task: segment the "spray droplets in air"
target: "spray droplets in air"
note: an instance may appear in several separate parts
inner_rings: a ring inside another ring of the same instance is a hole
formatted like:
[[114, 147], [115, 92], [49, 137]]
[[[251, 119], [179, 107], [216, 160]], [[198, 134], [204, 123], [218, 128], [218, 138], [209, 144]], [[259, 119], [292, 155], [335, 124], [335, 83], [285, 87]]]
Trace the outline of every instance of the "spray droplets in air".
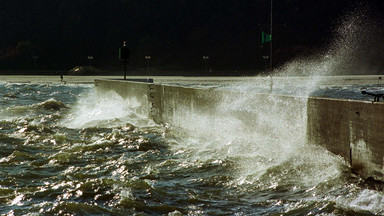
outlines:
[[[336, 27], [328, 39], [329, 43], [328, 46], [318, 50], [316, 54], [309, 56], [294, 59], [276, 70], [271, 74], [274, 78], [270, 85], [270, 93], [277, 93], [279, 89], [290, 90], [293, 92], [300, 92], [300, 96], [309, 96], [314, 92], [318, 90], [321, 83], [325, 83], [334, 76], [345, 75], [363, 75], [367, 74], [371, 75], [379, 73], [384, 64], [384, 43], [381, 42], [384, 37], [384, 30], [381, 26], [381, 20], [371, 7], [365, 4], [358, 4], [355, 9], [347, 13], [338, 20], [336, 20]], [[285, 77], [309, 77], [309, 79], [297, 79], [292, 81], [292, 79], [285, 79]]]
[[322, 50], [319, 50], [317, 54], [303, 58], [296, 59], [286, 64], [278, 70], [274, 71], [274, 75], [279, 76], [323, 76], [344, 75], [367, 74], [376, 74], [381, 62], [384, 57], [382, 50], [384, 50], [384, 46], [382, 42], [384, 35], [379, 16], [366, 4], [360, 3], [351, 11], [342, 16], [336, 23], [337, 25], [329, 39], [329, 46]]
[[[319, 84], [325, 79], [332, 75], [354, 74], [355, 72], [364, 73], [370, 69], [367, 65], [376, 54], [371, 52], [375, 51], [379, 47], [378, 38], [381, 34], [378, 23], [372, 16], [368, 7], [359, 6], [353, 11], [345, 15], [339, 22], [333, 36], [329, 40], [329, 46], [319, 51], [316, 55], [298, 59], [290, 62], [275, 71], [272, 77], [258, 77], [246, 83], [238, 83], [225, 89], [237, 93], [233, 95], [226, 93], [214, 113], [193, 113], [193, 121], [186, 121], [184, 112], [180, 122], [187, 128], [192, 126], [196, 119], [204, 119], [207, 125], [194, 128], [195, 132], [211, 137], [202, 149], [200, 143], [196, 144], [196, 155], [215, 159], [220, 158], [230, 158], [238, 164], [237, 179], [239, 184], [246, 182], [260, 182], [265, 185], [288, 184], [290, 179], [296, 179], [304, 184], [315, 185], [341, 176], [345, 165], [341, 159], [329, 154], [322, 149], [311, 146], [306, 140], [307, 108], [307, 97], [319, 88]], [[289, 94], [297, 97], [281, 98], [280, 94]], [[270, 180], [269, 176], [278, 176], [278, 179]], [[322, 176], [318, 176], [319, 170], [323, 171]], [[258, 93], [273, 93], [262, 95], [255, 95]]]
[[82, 96], [69, 114], [61, 123], [63, 125], [70, 128], [100, 127], [104, 127], [106, 128], [124, 125], [127, 121], [135, 125], [144, 125], [146, 126], [152, 124], [152, 121], [138, 113], [138, 109], [140, 109], [141, 105], [135, 98], [125, 99], [116, 93], [114, 92], [101, 92], [91, 91]]
[[335, 29], [335, 39], [331, 45], [329, 53], [333, 58], [338, 59], [338, 65], [336, 65], [336, 71], [342, 74], [375, 74], [379, 66], [378, 63], [383, 57], [382, 51], [384, 47], [382, 41], [384, 35], [383, 29], [381, 29], [380, 19], [373, 11], [370, 6], [364, 4], [360, 4], [354, 9], [339, 20], [338, 28]]

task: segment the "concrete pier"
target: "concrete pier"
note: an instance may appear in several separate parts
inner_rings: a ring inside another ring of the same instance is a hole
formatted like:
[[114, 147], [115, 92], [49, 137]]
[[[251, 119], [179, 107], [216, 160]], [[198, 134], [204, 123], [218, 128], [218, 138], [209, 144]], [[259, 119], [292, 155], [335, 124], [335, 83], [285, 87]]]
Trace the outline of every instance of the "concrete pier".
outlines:
[[[342, 156], [356, 173], [365, 178], [371, 178], [384, 182], [384, 132], [384, 102], [375, 103], [364, 101], [337, 99], [310, 97], [311, 98], [269, 94], [253, 93], [229, 91], [210, 88], [191, 88], [179, 86], [173, 86], [161, 84], [133, 82], [118, 80], [100, 80], [95, 80], [96, 87], [102, 91], [111, 90], [116, 92], [125, 98], [130, 97], [140, 102], [142, 109], [138, 110], [143, 114], [148, 115], [160, 124], [170, 124], [192, 130], [197, 130], [199, 126], [199, 121], [197, 113], [206, 114], [204, 121], [209, 123], [204, 125], [211, 130], [216, 127], [216, 122], [223, 116], [232, 117], [247, 125], [248, 132], [273, 133], [269, 125], [263, 124], [263, 118], [274, 118], [276, 128], [280, 126], [279, 122], [284, 120], [291, 121], [295, 128], [289, 128], [285, 130], [303, 130], [305, 138], [309, 143], [323, 146], [333, 153]], [[246, 107], [230, 108], [236, 105], [236, 100], [245, 100]], [[196, 124], [184, 121], [184, 119], [194, 119]], [[306, 128], [300, 128], [303, 121], [307, 121]], [[347, 82], [358, 82], [358, 79], [348, 79]], [[230, 104], [223, 109], [222, 104]], [[371, 82], [377, 82], [372, 77]], [[285, 136], [279, 134], [275, 136]]]
[[374, 103], [367, 101], [358, 101], [321, 98], [308, 98], [308, 114], [307, 135], [309, 140], [317, 144], [325, 146], [328, 150], [343, 157], [349, 162], [352, 168], [356, 173], [365, 178], [371, 177], [377, 180], [384, 181], [384, 135], [383, 131], [384, 127], [384, 103]]

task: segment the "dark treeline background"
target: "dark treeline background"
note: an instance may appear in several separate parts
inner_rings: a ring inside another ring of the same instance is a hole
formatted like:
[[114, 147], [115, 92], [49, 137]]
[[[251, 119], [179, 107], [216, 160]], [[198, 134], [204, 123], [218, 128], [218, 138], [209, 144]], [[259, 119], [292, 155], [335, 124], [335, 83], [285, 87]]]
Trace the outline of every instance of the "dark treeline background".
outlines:
[[[261, 31], [269, 32], [270, 0], [107, 0], [0, 0], [0, 70], [68, 70], [79, 65], [91, 65], [103, 70], [114, 70], [123, 68], [118, 59], [118, 49], [125, 40], [131, 51], [130, 70], [138, 73], [147, 69], [146, 55], [151, 56], [150, 65], [152, 73], [163, 74], [196, 75], [205, 73], [205, 63], [201, 56], [209, 56], [210, 75], [222, 74], [241, 75], [248, 73], [257, 73], [266, 67], [262, 55], [268, 55], [269, 44], [261, 45]], [[321, 48], [328, 45], [333, 40], [334, 30], [343, 15], [360, 5], [350, 0], [323, 0], [319, 1], [299, 0], [274, 0], [274, 65], [279, 66], [293, 58], [312, 54]], [[384, 7], [384, 1], [369, 1], [372, 13], [380, 14]], [[93, 56], [93, 60], [89, 60], [87, 56]]]

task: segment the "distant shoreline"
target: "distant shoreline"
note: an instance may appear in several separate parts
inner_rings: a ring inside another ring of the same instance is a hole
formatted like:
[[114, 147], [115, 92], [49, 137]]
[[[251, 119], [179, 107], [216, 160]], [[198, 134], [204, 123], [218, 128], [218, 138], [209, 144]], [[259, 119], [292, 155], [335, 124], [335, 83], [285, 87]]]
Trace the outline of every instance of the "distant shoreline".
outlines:
[[64, 84], [68, 83], [77, 84], [93, 84], [95, 79], [120, 79], [123, 77], [121, 76], [74, 76], [64, 75], [63, 77], [63, 81], [61, 81], [60, 75], [0, 75], [0, 82], [17, 83], [55, 83], [59, 84], [62, 83]]
[[[254, 71], [250, 70], [216, 70], [212, 71], [198, 70], [162, 70], [152, 69], [148, 71], [147, 69], [131, 69], [127, 68], [127, 76], [175, 76], [196, 77], [200, 77], [211, 76], [216, 77], [225, 76], [223, 77], [230, 76], [236, 77], [249, 76], [255, 76], [263, 74], [263, 71], [255, 70]], [[107, 70], [95, 68], [91, 70], [85, 66], [78, 66], [68, 70], [4, 70], [0, 70], [0, 76], [4, 75], [9, 76], [17, 75], [40, 76], [58, 76], [62, 75], [67, 76], [119, 76], [124, 74], [124, 71], [121, 69], [113, 69]], [[78, 67], [81, 67], [85, 69], [82, 74], [74, 74], [70, 71]]]

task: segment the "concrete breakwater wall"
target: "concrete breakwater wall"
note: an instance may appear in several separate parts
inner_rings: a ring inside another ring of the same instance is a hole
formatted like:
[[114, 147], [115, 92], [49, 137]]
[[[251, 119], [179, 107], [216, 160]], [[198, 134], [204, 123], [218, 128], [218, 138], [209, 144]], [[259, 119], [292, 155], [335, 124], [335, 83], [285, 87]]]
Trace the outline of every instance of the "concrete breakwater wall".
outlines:
[[320, 98], [308, 98], [308, 115], [307, 134], [308, 138], [311, 142], [325, 146], [328, 150], [345, 158], [350, 164], [352, 168], [356, 173], [365, 178], [371, 177], [377, 180], [384, 181], [384, 135], [383, 131], [384, 127], [384, 103], [374, 103], [367, 101], [360, 101]]
[[[104, 91], [109, 90], [114, 91], [125, 98], [133, 98], [141, 104], [137, 112], [152, 117], [157, 123], [173, 125], [201, 133], [212, 134], [213, 131], [220, 131], [220, 136], [239, 136], [253, 134], [255, 139], [261, 134], [269, 134], [273, 137], [278, 137], [282, 143], [288, 140], [304, 140], [308, 144], [315, 144], [323, 146], [333, 153], [342, 156], [356, 173], [365, 178], [372, 178], [377, 180], [384, 181], [384, 133], [380, 130], [384, 129], [384, 104], [365, 101], [358, 101], [338, 99], [318, 98], [311, 98], [222, 90], [211, 88], [191, 88], [115, 80], [95, 80], [95, 86], [100, 90]], [[225, 125], [231, 125], [228, 129]]]

